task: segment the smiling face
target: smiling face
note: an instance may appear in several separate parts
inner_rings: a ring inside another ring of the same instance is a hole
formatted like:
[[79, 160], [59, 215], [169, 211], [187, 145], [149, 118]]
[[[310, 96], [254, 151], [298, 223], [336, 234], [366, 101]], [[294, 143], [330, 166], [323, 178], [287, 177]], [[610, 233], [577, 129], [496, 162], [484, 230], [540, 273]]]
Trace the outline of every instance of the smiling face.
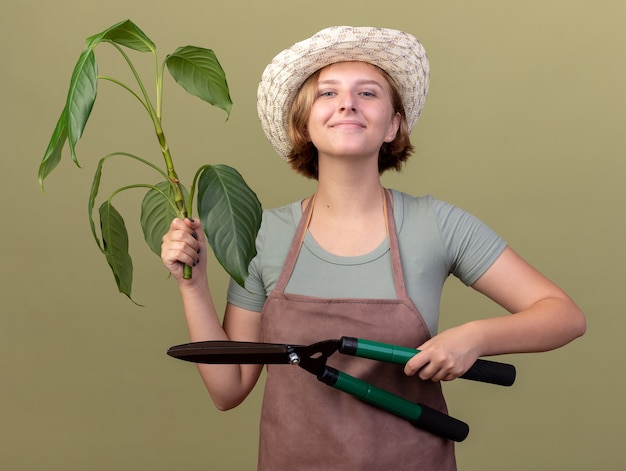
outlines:
[[307, 131], [309, 138], [318, 150], [319, 158], [330, 157], [372, 157], [377, 161], [381, 145], [385, 142], [391, 142], [396, 136], [401, 120], [399, 113], [394, 113], [389, 85], [383, 73], [375, 66], [362, 62], [341, 62], [326, 67], [320, 71], [315, 98], [311, 108], [307, 123]]

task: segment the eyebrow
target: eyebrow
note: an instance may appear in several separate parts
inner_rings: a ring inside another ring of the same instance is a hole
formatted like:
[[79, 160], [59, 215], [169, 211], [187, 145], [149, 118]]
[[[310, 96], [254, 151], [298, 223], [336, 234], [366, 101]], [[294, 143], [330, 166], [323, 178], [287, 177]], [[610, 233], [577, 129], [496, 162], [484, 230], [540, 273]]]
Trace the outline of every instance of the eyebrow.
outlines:
[[[358, 85], [374, 85], [382, 89], [386, 88], [379, 82], [379, 81], [371, 79], [364, 79], [360, 80], [357, 80], [356, 83]], [[318, 81], [318, 85], [334, 85], [340, 83], [340, 80], [330, 79], [325, 79], [327, 80], [322, 80]]]

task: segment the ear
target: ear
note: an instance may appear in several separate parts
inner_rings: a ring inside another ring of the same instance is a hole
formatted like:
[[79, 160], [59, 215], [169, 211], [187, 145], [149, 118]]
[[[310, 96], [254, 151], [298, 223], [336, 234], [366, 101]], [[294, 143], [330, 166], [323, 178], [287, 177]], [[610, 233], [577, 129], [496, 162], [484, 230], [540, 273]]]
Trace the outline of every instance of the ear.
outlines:
[[392, 142], [396, 138], [398, 131], [400, 127], [401, 117], [400, 113], [395, 113], [391, 120], [389, 128], [384, 141], [387, 142]]

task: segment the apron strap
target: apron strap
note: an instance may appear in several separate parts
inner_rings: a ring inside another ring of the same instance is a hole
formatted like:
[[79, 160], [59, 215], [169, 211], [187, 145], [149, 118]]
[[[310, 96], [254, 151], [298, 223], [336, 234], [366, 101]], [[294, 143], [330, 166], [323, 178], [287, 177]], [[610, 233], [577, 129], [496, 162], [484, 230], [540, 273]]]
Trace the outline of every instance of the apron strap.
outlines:
[[[395, 289], [398, 299], [406, 299], [407, 297], [403, 272], [401, 263], [399, 247], [393, 210], [391, 190], [385, 189], [383, 191], [384, 205], [383, 209], [386, 223], [386, 228], [389, 242], [393, 276]], [[286, 287], [294, 268], [312, 217], [316, 194], [314, 194], [309, 201], [304, 211], [301, 219], [297, 227], [289, 250], [280, 275], [274, 288], [277, 293], [282, 293]]]
[[401, 261], [398, 238], [393, 209], [393, 200], [391, 191], [388, 189], [384, 189], [384, 197], [385, 203], [384, 207], [390, 251], [395, 288], [398, 299], [406, 299], [407, 297], [405, 282]]
[[317, 194], [313, 194], [308, 203], [304, 211], [301, 219], [297, 227], [288, 253], [279, 277], [273, 290], [279, 293], [283, 293], [294, 269], [308, 226], [309, 226], [313, 211], [314, 201]]

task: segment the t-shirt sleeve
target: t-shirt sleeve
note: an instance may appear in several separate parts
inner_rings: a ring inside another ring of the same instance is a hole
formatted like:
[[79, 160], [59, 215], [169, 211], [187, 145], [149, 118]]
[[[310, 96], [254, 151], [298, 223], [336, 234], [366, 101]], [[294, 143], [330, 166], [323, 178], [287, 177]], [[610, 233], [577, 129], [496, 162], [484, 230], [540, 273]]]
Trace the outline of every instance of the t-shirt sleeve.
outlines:
[[486, 224], [473, 215], [451, 204], [433, 199], [433, 208], [436, 214], [445, 254], [448, 258], [451, 273], [457, 277], [465, 284], [470, 286], [478, 280], [496, 260], [506, 246], [506, 242]]
[[231, 278], [229, 282], [227, 301], [232, 304], [245, 309], [256, 312], [261, 312], [267, 297], [258, 293], [252, 292], [247, 289], [250, 282], [246, 281], [246, 288], [239, 285], [236, 281]]

